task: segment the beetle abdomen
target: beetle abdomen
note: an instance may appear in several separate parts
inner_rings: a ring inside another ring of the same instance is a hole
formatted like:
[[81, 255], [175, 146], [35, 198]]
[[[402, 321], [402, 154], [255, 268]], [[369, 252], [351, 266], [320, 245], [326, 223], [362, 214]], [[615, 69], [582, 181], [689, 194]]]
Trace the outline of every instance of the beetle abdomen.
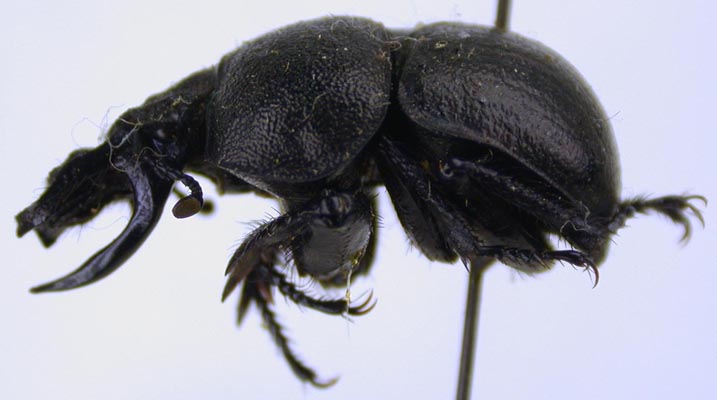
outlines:
[[242, 177], [261, 182], [288, 182], [297, 183], [317, 180], [338, 172], [354, 158], [377, 131], [385, 115], [389, 101], [391, 67], [388, 35], [382, 25], [366, 19], [347, 17], [334, 17], [295, 24], [248, 43], [224, 58], [219, 65], [219, 84], [211, 103], [208, 118], [207, 156], [210, 161]]
[[538, 43], [513, 34], [482, 27], [456, 24], [432, 24], [413, 32], [404, 50], [398, 96], [401, 108], [411, 120], [425, 129], [444, 135], [466, 139], [498, 149], [528, 167], [562, 192], [583, 203], [593, 215], [613, 215], [618, 201], [619, 183], [617, 153], [609, 122], [595, 95], [576, 70], [556, 53]]

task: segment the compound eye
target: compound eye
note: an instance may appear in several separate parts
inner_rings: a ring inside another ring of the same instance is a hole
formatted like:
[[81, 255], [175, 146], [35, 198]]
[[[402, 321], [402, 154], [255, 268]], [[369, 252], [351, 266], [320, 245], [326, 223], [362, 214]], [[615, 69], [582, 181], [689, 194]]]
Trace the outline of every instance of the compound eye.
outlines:
[[169, 139], [170, 135], [165, 131], [165, 129], [160, 127], [155, 130], [154, 131], [153, 138], [157, 140], [164, 141], [170, 140]]
[[145, 132], [147, 132], [150, 140], [152, 144], [155, 149], [161, 149], [166, 147], [176, 141], [176, 136], [172, 132], [166, 125], [158, 127], [153, 127], [149, 126], [144, 128]]
[[438, 164], [438, 170], [440, 173], [441, 177], [446, 179], [450, 179], [454, 177], [454, 169], [450, 166], [448, 162], [441, 160]]

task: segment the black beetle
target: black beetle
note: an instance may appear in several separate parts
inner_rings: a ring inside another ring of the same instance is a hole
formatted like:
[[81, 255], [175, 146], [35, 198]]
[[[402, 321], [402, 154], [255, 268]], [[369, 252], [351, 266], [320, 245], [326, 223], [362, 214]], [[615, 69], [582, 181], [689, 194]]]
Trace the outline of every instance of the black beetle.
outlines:
[[[632, 213], [653, 209], [688, 227], [685, 210], [700, 215], [685, 196], [618, 202], [619, 181], [616, 154], [606, 116], [576, 72], [555, 53], [516, 35], [489, 29], [453, 24], [430, 25], [409, 33], [388, 30], [367, 20], [343, 17], [298, 24], [261, 38], [228, 55], [218, 67], [202, 71], [124, 114], [112, 127], [107, 142], [96, 149], [75, 152], [49, 176], [50, 187], [40, 199], [18, 215], [18, 235], [34, 229], [48, 247], [66, 227], [87, 221], [109, 202], [128, 198], [135, 206], [132, 221], [120, 237], [69, 276], [33, 290], [44, 291], [71, 289], [104, 277], [125, 261], [151, 231], [176, 180], [183, 182], [192, 192], [175, 206], [175, 216], [186, 217], [201, 209], [201, 189], [185, 171], [207, 175], [227, 192], [258, 192], [280, 198], [285, 214], [253, 232], [231, 259], [226, 295], [243, 280], [242, 308], [255, 301], [296, 373], [315, 384], [315, 375], [292, 356], [269, 307], [271, 285], [296, 302], [331, 313], [361, 314], [371, 308], [368, 301], [352, 307], [344, 300], [315, 300], [301, 293], [274, 268], [279, 251], [285, 252], [300, 270], [328, 286], [347, 284], [351, 275], [367, 272], [374, 249], [375, 214], [372, 205], [372, 188], [385, 184], [411, 240], [428, 258], [443, 261], [492, 257], [527, 272], [543, 270], [555, 259], [592, 269], [603, 259], [609, 238]], [[553, 251], [544, 234], [559, 234], [578, 250]]]

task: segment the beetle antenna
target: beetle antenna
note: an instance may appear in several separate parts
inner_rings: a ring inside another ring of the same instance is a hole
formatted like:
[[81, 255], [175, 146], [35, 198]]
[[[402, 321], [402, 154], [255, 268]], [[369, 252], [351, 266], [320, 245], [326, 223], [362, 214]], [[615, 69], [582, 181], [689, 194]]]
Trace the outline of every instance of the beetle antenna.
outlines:
[[182, 198], [176, 203], [172, 210], [174, 216], [181, 219], [189, 217], [196, 214], [202, 210], [204, 203], [202, 189], [198, 182], [190, 176], [186, 174], [180, 174], [179, 179], [178, 179], [183, 185], [189, 189], [190, 193], [189, 195]]
[[495, 23], [495, 28], [502, 31], [508, 31], [509, 29], [510, 10], [511, 4], [511, 0], [499, 0], [498, 5], [496, 18]]
[[170, 179], [181, 182], [190, 192], [190, 194], [180, 199], [173, 207], [172, 212], [176, 218], [181, 219], [190, 217], [200, 212], [204, 206], [203, 193], [201, 187], [197, 181], [189, 175], [177, 170], [158, 160], [154, 160], [153, 165], [157, 173]]

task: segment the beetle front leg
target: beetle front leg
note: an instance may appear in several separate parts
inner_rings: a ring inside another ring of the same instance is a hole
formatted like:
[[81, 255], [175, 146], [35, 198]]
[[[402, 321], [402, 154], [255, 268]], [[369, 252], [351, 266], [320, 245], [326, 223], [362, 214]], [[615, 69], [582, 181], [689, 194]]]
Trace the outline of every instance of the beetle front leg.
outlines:
[[240, 325], [251, 303], [256, 304], [271, 336], [292, 370], [301, 380], [306, 381], [319, 388], [323, 388], [333, 385], [337, 379], [320, 380], [314, 370], [303, 363], [289, 345], [289, 340], [277, 318], [272, 306], [273, 302], [272, 287], [278, 287], [280, 292], [297, 304], [305, 306], [330, 314], [341, 314], [345, 312], [351, 315], [362, 315], [370, 311], [376, 303], [371, 303], [371, 295], [359, 305], [348, 307], [348, 303], [344, 300], [325, 300], [311, 298], [298, 289], [291, 283], [286, 280], [285, 276], [275, 269], [275, 254], [267, 252], [262, 255], [262, 261], [248, 273], [240, 297], [237, 314], [237, 321]]
[[[228, 279], [222, 295], [222, 300], [226, 299], [238, 285], [243, 281], [256, 269], [261, 269], [265, 272], [260, 274], [262, 284], [269, 288], [276, 287], [287, 297], [299, 305], [308, 307], [329, 314], [337, 314], [362, 315], [372, 309], [371, 296], [366, 300], [358, 305], [352, 306], [344, 299], [337, 300], [315, 299], [301, 291], [275, 268], [277, 254], [288, 249], [291, 243], [310, 229], [309, 224], [314, 217], [312, 212], [289, 212], [261, 225], [248, 236], [236, 251], [230, 260], [226, 272]], [[241, 307], [240, 321], [246, 307]]]
[[[334, 383], [336, 379], [325, 381], [319, 380], [316, 373], [300, 361], [288, 344], [288, 340], [271, 307], [273, 301], [272, 290], [276, 286], [280, 292], [297, 304], [330, 314], [363, 315], [372, 309], [371, 295], [362, 303], [353, 306], [345, 299], [331, 300], [314, 298], [301, 291], [280, 272], [276, 268], [278, 255], [283, 251], [299, 251], [307, 243], [304, 237], [314, 235], [316, 229], [337, 223], [337, 227], [344, 226], [338, 222], [352, 221], [350, 216], [341, 214], [352, 210], [351, 201], [339, 192], [305, 204], [297, 210], [290, 211], [260, 226], [251, 233], [240, 246], [231, 258], [227, 271], [228, 279], [222, 296], [225, 300], [242, 280], [244, 284], [239, 302], [237, 319], [241, 323], [250, 304], [255, 303], [260, 312], [269, 332], [297, 377], [318, 387], [325, 387]], [[355, 268], [367, 268], [361, 261], [357, 261]]]
[[338, 378], [334, 378], [327, 380], [320, 380], [317, 374], [314, 370], [303, 363], [289, 345], [289, 340], [284, 331], [283, 327], [278, 321], [275, 313], [271, 306], [272, 302], [270, 288], [267, 284], [269, 277], [272, 273], [270, 267], [266, 265], [261, 265], [250, 272], [248, 276], [241, 295], [238, 314], [240, 322], [248, 306], [252, 302], [256, 304], [260, 311], [263, 320], [272, 338], [281, 351], [288, 364], [297, 377], [303, 381], [308, 382], [319, 388], [325, 388], [334, 384]]
[[349, 314], [347, 315], [358, 316], [363, 315], [371, 311], [376, 304], [371, 293], [360, 303], [356, 305], [351, 305], [344, 299], [338, 299], [334, 300], [328, 299], [314, 298], [308, 295], [296, 287], [296, 285], [288, 281], [285, 276], [275, 268], [271, 268], [266, 274], [265, 278], [271, 286], [277, 287], [282, 294], [298, 305], [307, 307], [327, 314], [334, 315]]
[[253, 303], [257, 305], [269, 333], [295, 375], [300, 379], [318, 387], [326, 387], [332, 385], [336, 380], [320, 381], [315, 371], [303, 363], [289, 345], [289, 341], [271, 306], [273, 302], [272, 290], [274, 265], [282, 243], [291, 238], [291, 232], [301, 226], [293, 215], [283, 215], [255, 229], [235, 253], [229, 263], [227, 270], [229, 276], [222, 295], [222, 300], [226, 299], [240, 282], [245, 281], [238, 304], [237, 321], [241, 323], [249, 307]]
[[229, 262], [225, 273], [228, 277], [222, 295], [223, 302], [241, 282], [256, 268], [263, 265], [273, 265], [276, 255], [284, 244], [303, 230], [304, 224], [298, 214], [284, 214], [262, 225], [249, 234], [236, 251]]

